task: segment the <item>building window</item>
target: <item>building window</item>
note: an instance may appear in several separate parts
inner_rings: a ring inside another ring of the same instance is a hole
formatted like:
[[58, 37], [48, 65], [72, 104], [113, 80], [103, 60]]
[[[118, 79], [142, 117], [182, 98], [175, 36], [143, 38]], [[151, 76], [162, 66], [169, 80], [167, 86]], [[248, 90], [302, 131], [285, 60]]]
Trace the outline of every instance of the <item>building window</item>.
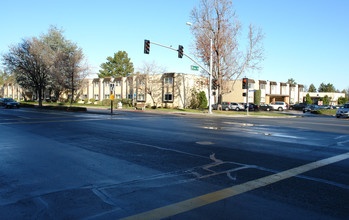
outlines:
[[128, 99], [132, 99], [133, 98], [133, 94], [128, 94]]
[[261, 101], [260, 102], [264, 104], [265, 102], [265, 97], [261, 97]]
[[95, 100], [99, 100], [99, 94], [95, 94], [94, 96]]
[[294, 93], [295, 91], [295, 87], [291, 87], [291, 92]]
[[260, 89], [265, 89], [265, 84], [260, 84]]
[[276, 89], [277, 89], [276, 85], [271, 85], [271, 94], [277, 94]]
[[145, 101], [145, 95], [143, 94], [137, 94], [137, 101]]
[[105, 99], [109, 99], [110, 95], [109, 94], [105, 94]]
[[116, 82], [115, 80], [115, 86], [121, 86], [121, 80], [117, 80]]
[[299, 91], [302, 92], [304, 92], [304, 88], [303, 87], [299, 87]]
[[164, 97], [164, 101], [173, 101], [173, 95], [171, 94], [165, 94]]
[[115, 97], [117, 99], [121, 99], [121, 94], [116, 94]]
[[94, 82], [93, 85], [96, 89], [97, 88], [99, 87], [99, 82]]
[[282, 95], [286, 95], [286, 86], [282, 86], [281, 89], [281, 93]]
[[87, 98], [87, 94], [85, 94], [82, 96], [82, 100], [88, 99]]
[[171, 77], [165, 77], [164, 80], [164, 84], [172, 85], [173, 83], [173, 78]]

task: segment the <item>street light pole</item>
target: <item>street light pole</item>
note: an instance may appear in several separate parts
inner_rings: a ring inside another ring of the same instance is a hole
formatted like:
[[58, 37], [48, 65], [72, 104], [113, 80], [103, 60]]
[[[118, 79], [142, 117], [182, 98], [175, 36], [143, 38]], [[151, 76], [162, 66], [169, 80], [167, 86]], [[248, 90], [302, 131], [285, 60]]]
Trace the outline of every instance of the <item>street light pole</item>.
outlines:
[[[211, 101], [212, 103], [211, 99], [212, 93], [212, 67], [213, 69], [212, 61], [213, 47], [213, 43], [212, 38], [210, 38], [205, 32], [203, 33], [207, 36], [206, 37], [210, 39], [210, 65], [208, 75], [209, 73], [209, 89], [208, 93], [210, 94], [208, 94], [209, 98], [208, 96], [209, 106], [208, 113], [211, 114], [212, 114], [212, 106]], [[186, 22], [187, 25], [192, 26], [192, 23], [188, 22]]]
[[211, 101], [212, 102], [211, 98], [212, 94], [212, 53], [213, 47], [212, 49], [213, 45], [212, 38], [210, 38], [210, 67], [209, 72], [210, 70], [209, 77], [209, 108], [208, 113], [211, 114], [212, 114], [212, 105]]

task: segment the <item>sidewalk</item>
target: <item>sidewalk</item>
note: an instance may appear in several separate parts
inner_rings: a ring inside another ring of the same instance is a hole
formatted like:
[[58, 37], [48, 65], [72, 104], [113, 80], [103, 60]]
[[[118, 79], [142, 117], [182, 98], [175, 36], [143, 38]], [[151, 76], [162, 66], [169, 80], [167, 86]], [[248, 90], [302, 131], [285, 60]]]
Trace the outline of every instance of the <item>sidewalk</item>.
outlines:
[[[285, 118], [302, 117], [307, 116], [300, 112], [275, 112], [278, 113], [283, 114], [286, 116], [264, 115], [247, 115], [246, 111], [245, 114], [233, 114], [215, 113], [213, 112], [212, 114], [204, 113], [190, 112], [170, 111], [148, 110], [123, 109], [113, 109], [113, 113], [112, 115], [118, 115], [123, 112], [136, 112], [143, 113], [162, 114], [183, 115], [198, 115], [210, 117], [250, 117], [271, 118]], [[100, 114], [104, 114], [111, 115], [111, 112], [110, 107], [109, 109], [96, 107], [87, 107], [87, 113]], [[263, 113], [268, 114], [268, 111]]]

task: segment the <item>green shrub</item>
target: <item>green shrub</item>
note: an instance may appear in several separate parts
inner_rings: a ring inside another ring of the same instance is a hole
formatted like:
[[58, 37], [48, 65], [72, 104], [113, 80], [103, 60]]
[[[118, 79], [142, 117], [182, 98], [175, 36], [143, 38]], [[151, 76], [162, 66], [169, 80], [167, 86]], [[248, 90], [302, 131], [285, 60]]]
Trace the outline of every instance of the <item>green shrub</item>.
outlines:
[[189, 107], [193, 109], [203, 109], [207, 108], [208, 104], [208, 101], [206, 95], [204, 91], [198, 92], [194, 89], [192, 91], [191, 98], [190, 102]]
[[93, 104], [97, 101], [93, 98], [92, 98], [88, 101], [92, 102], [90, 103]]
[[88, 104], [89, 100], [87, 99], [85, 99], [84, 102], [84, 104]]
[[202, 91], [198, 93], [199, 109], [203, 109], [207, 108], [208, 104], [208, 99], [207, 101], [206, 93], [203, 91]]
[[131, 107], [132, 105], [132, 100], [130, 99], [120, 99], [122, 100], [117, 100], [116, 104], [118, 101], [122, 101], [120, 102], [124, 105], [123, 106]]
[[338, 104], [341, 105], [342, 105], [348, 102], [348, 98], [346, 97], [339, 97], [338, 100]]
[[103, 99], [102, 101], [102, 105], [105, 106], [111, 106], [111, 100], [109, 99]]

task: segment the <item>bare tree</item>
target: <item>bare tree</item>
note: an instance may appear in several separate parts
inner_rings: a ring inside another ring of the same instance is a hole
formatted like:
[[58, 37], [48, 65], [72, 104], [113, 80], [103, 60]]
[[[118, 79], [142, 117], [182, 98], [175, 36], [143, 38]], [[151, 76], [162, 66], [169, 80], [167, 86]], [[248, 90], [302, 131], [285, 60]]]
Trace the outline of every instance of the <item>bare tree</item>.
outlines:
[[151, 62], [143, 62], [143, 66], [139, 69], [139, 72], [146, 75], [147, 80], [146, 93], [147, 94], [151, 97], [153, 106], [156, 106], [157, 104], [155, 100], [158, 100], [159, 96], [160, 98], [162, 93], [161, 91], [161, 87], [162, 85], [163, 84], [159, 83], [159, 77], [156, 76], [158, 75], [166, 72], [166, 70], [164, 67], [157, 65], [155, 61]]
[[17, 46], [10, 47], [10, 52], [4, 55], [3, 58], [5, 66], [9, 69], [11, 73], [14, 73], [16, 80], [22, 88], [33, 90], [38, 93], [39, 104], [40, 108], [42, 105], [43, 91], [44, 91], [49, 82], [50, 68], [52, 61], [51, 57], [52, 51], [50, 48], [37, 38], [32, 38], [28, 40], [25, 40]]
[[56, 99], [59, 99], [60, 95], [64, 92], [68, 90], [71, 92], [71, 97], [70, 102], [73, 103], [76, 91], [80, 89], [82, 83], [84, 78], [88, 75], [89, 68], [84, 58], [84, 55], [81, 48], [80, 48], [75, 44], [68, 40], [63, 36], [63, 31], [53, 26], [51, 26], [47, 34], [46, 34], [41, 37], [42, 41], [52, 49], [53, 53], [52, 57], [53, 59], [53, 64], [51, 67], [51, 77], [50, 88], [55, 94]]
[[71, 94], [70, 104], [72, 104], [74, 100], [75, 92], [80, 89], [84, 78], [88, 75], [88, 71], [89, 69], [87, 65], [84, 61], [84, 56], [81, 49], [74, 45], [69, 45], [71, 46], [62, 50], [58, 50], [55, 54], [55, 64], [56, 76], [58, 80], [63, 80], [63, 88], [70, 90]]
[[[263, 48], [262, 44], [263, 36], [261, 29], [258, 29], [252, 25], [249, 26], [248, 41], [248, 45], [245, 52], [242, 52], [239, 47], [238, 37], [242, 30], [241, 24], [233, 8], [231, 1], [227, 0], [202, 0], [199, 8], [194, 8], [191, 13], [191, 20], [193, 24], [192, 28], [192, 32], [195, 38], [195, 44], [196, 56], [204, 62], [208, 67], [210, 59], [210, 38], [213, 42], [213, 77], [218, 79], [219, 84], [218, 89], [218, 97], [220, 97], [223, 91], [223, 80], [237, 80], [245, 71], [259, 69], [260, 60], [263, 60]], [[224, 89], [228, 91], [230, 89]]]

